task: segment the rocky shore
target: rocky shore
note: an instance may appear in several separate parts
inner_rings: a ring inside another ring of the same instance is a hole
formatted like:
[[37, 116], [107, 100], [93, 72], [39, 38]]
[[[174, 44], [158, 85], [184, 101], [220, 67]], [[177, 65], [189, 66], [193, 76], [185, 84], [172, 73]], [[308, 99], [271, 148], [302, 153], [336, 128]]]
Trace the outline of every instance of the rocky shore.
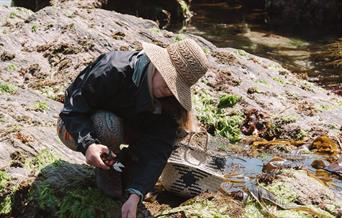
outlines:
[[[67, 1], [33, 12], [24, 8], [0, 6], [0, 185], [0, 216], [16, 217], [44, 215], [54, 217], [91, 217], [95, 214], [105, 217], [117, 217], [120, 203], [106, 198], [95, 187], [92, 169], [85, 165], [83, 156], [67, 149], [58, 139], [55, 126], [59, 111], [62, 107], [64, 90], [83, 68], [101, 54], [113, 50], [141, 50], [141, 41], [151, 42], [164, 47], [170, 43], [189, 37], [197, 41], [208, 56], [211, 66], [209, 71], [193, 90], [196, 115], [210, 134], [227, 140], [225, 144], [214, 144], [213, 150], [230, 155], [240, 155], [272, 161], [275, 156], [291, 161], [299, 157], [306, 163], [299, 168], [292, 165], [279, 167], [276, 172], [267, 169], [257, 173], [261, 176], [251, 183], [242, 180], [243, 192], [250, 196], [247, 201], [233, 196], [229, 189], [221, 189], [221, 193], [207, 193], [190, 200], [178, 207], [172, 208], [154, 203], [145, 203], [152, 213], [172, 217], [188, 217], [201, 213], [203, 217], [265, 217], [269, 216], [278, 217], [331, 217], [341, 216], [342, 202], [341, 166], [342, 116], [342, 98], [309, 82], [300, 79], [277, 63], [233, 48], [219, 48], [199, 36], [178, 34], [159, 29], [155, 22], [99, 8], [101, 4], [96, 1], [86, 0], [81, 1]], [[256, 187], [262, 188], [273, 194], [277, 200], [287, 204], [279, 206], [264, 199], [254, 198]], [[318, 160], [325, 164], [316, 171], [328, 173], [324, 176], [316, 175], [307, 159]], [[104, 205], [97, 205], [100, 200]]]

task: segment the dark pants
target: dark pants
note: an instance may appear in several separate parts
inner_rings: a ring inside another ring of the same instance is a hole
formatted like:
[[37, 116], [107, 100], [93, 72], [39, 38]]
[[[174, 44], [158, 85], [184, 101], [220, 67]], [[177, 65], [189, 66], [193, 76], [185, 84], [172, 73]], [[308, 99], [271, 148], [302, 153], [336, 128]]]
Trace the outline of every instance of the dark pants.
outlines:
[[[94, 125], [94, 131], [101, 142], [101, 144], [105, 145], [115, 153], [118, 154], [120, 151], [121, 161], [125, 165], [124, 172], [121, 173], [117, 172], [111, 168], [110, 170], [105, 170], [97, 168], [95, 169], [96, 181], [98, 188], [111, 197], [116, 198], [122, 197], [123, 190], [126, 186], [130, 180], [130, 176], [129, 169], [132, 164], [132, 159], [128, 148], [124, 148], [123, 150], [120, 150], [120, 146], [122, 143], [131, 141], [133, 137], [125, 137], [123, 125], [120, 119], [114, 114], [110, 112], [100, 111], [91, 116]], [[65, 126], [63, 120], [59, 118], [57, 124], [57, 132], [60, 139], [64, 145], [71, 149], [75, 151], [77, 150], [77, 146], [75, 141], [71, 134], [67, 131]], [[132, 131], [127, 130], [127, 133]]]

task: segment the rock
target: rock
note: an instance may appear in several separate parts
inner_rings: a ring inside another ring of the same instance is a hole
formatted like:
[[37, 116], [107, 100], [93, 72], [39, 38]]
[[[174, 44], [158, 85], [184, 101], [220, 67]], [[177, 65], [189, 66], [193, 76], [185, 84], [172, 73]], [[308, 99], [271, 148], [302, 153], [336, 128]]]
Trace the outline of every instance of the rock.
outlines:
[[[70, 150], [60, 142], [56, 134], [56, 123], [62, 104], [56, 100], [62, 101], [63, 92], [81, 70], [101, 54], [114, 50], [140, 50], [142, 41], [154, 43], [164, 46], [185, 37], [194, 38], [207, 54], [210, 64], [210, 71], [194, 88], [194, 92], [199, 93], [206, 92], [215, 111], [221, 95], [226, 94], [238, 96], [241, 100], [231, 107], [222, 108], [222, 116], [243, 117], [236, 115], [248, 107], [280, 119], [282, 128], [297, 129], [296, 127], [306, 130], [309, 136], [314, 135], [317, 129], [330, 135], [341, 136], [341, 128], [332, 128], [333, 124], [340, 127], [342, 123], [340, 117], [342, 113], [341, 98], [311, 83], [297, 78], [277, 63], [233, 48], [218, 48], [208, 41], [193, 35], [181, 35], [159, 29], [155, 22], [98, 8], [99, 1], [83, 0], [85, 1], [59, 1], [34, 13], [28, 10], [0, 6], [0, 55], [9, 50], [15, 57], [0, 62], [0, 168], [14, 177], [19, 173], [23, 178], [33, 176], [33, 183], [38, 185], [49, 179], [49, 184], [56, 185], [59, 179], [63, 179], [60, 184], [68, 184], [70, 173], [67, 169], [79, 176], [80, 180], [85, 179], [85, 183], [77, 183], [78, 191], [83, 194], [89, 184], [94, 185], [92, 175], [87, 167], [80, 165], [84, 163], [84, 155]], [[38, 156], [45, 150], [51, 151], [61, 159], [49, 158], [53, 163], [34, 165], [34, 170], [26, 167], [13, 153], [18, 152], [27, 155], [29, 160]], [[73, 202], [79, 195], [70, 189], [65, 193], [59, 185], [52, 193], [62, 194], [68, 194], [68, 199]], [[52, 169], [63, 161], [55, 177], [52, 173], [36, 177], [38, 172]], [[27, 182], [27, 186], [12, 191], [21, 196], [31, 187], [32, 182]], [[13, 167], [24, 167], [29, 173], [13, 171]], [[18, 208], [29, 208], [22, 197]], [[49, 204], [44, 212], [49, 217], [48, 211], [58, 210]], [[37, 204], [30, 205], [35, 213], [39, 212]], [[12, 11], [18, 14], [15, 18], [11, 18]], [[63, 200], [57, 198], [58, 203], [62, 204]], [[234, 123], [234, 127], [239, 130], [238, 124]], [[249, 90], [253, 86], [257, 92]], [[287, 119], [292, 115], [296, 119]], [[11, 166], [12, 161], [15, 166]]]

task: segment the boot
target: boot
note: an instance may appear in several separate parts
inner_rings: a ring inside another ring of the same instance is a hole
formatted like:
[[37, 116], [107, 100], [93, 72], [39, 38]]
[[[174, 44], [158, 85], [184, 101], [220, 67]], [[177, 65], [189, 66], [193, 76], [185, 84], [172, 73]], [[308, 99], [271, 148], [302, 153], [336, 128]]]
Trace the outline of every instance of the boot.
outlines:
[[102, 169], [98, 168], [95, 168], [95, 172], [96, 184], [99, 189], [105, 194], [111, 197], [116, 199], [120, 199], [122, 196], [122, 182], [121, 173], [111, 169], [107, 170]]

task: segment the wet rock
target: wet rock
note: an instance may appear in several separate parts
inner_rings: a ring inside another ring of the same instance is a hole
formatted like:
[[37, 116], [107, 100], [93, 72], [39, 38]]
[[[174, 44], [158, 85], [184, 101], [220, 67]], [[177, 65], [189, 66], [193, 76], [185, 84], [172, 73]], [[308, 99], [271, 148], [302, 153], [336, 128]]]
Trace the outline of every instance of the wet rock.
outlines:
[[340, 12], [342, 8], [342, 3], [338, 0], [334, 0], [327, 2], [323, 2], [319, 0], [293, 0], [289, 1], [279, 0], [271, 0], [266, 2], [266, 9], [270, 17], [270, 22], [275, 25], [288, 25], [297, 29], [303, 28], [303, 26], [307, 26], [311, 27], [320, 28], [336, 31], [341, 30], [342, 17], [340, 16]]
[[314, 160], [311, 164], [312, 167], [316, 169], [324, 169], [326, 165], [323, 160]]

